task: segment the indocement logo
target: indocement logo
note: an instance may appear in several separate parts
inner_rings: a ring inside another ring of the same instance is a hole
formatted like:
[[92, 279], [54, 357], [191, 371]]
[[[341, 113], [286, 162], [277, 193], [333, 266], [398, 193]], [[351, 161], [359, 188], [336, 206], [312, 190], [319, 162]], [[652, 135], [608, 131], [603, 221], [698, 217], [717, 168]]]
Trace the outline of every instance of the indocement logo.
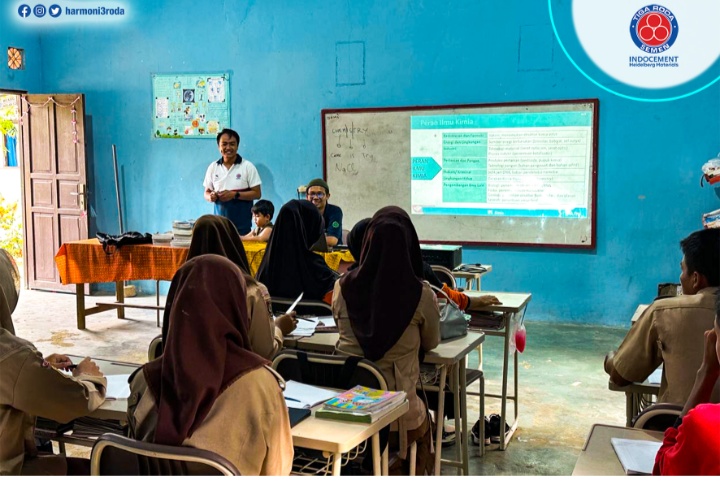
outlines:
[[670, 49], [677, 39], [678, 33], [678, 24], [677, 20], [671, 11], [663, 6], [653, 4], [644, 7], [638, 10], [632, 18], [630, 26], [630, 34], [633, 41], [638, 48], [647, 53], [661, 53]]
[[720, 20], [720, 0], [661, 0], [662, 4], [648, 3], [644, 0], [548, 0], [551, 25], [559, 45], [576, 69], [591, 81], [611, 93], [639, 101], [668, 101], [691, 95], [707, 88], [720, 80], [720, 42], [716, 39]]

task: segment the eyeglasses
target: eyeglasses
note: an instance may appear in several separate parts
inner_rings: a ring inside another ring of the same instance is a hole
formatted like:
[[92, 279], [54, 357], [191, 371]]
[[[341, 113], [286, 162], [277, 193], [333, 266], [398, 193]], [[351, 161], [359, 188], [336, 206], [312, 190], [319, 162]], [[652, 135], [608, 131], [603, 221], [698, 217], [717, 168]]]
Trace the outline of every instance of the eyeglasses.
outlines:
[[310, 192], [306, 194], [308, 198], [317, 198], [321, 199], [325, 197], [327, 195], [323, 192]]

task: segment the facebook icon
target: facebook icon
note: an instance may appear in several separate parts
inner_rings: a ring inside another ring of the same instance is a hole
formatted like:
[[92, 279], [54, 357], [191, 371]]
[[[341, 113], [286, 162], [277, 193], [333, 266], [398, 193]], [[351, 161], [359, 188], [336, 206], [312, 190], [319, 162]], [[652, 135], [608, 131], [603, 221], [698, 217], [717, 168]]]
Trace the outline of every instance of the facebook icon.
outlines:
[[25, 4], [21, 4], [18, 9], [18, 13], [20, 17], [24, 18], [28, 17], [31, 11], [31, 8], [27, 5]]

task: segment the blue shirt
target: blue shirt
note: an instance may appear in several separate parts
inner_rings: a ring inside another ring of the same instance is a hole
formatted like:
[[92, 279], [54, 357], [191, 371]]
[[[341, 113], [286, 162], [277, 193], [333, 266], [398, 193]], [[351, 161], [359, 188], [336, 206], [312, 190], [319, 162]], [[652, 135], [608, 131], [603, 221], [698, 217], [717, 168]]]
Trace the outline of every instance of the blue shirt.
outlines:
[[338, 240], [337, 244], [342, 246], [342, 222], [343, 214], [340, 207], [327, 203], [323, 215], [325, 226], [325, 233], [329, 236], [336, 237]]

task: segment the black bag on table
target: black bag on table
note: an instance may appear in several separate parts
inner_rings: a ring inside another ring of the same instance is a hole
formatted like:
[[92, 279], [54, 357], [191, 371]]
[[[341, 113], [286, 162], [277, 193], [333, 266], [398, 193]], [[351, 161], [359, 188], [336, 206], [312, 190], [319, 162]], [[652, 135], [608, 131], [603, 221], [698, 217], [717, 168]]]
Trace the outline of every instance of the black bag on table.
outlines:
[[97, 232], [96, 236], [106, 254], [113, 254], [117, 248], [118, 249], [126, 245], [141, 244], [152, 244], [152, 235], [149, 233], [142, 233], [134, 231], [126, 232], [121, 235], [109, 235], [105, 233]]

